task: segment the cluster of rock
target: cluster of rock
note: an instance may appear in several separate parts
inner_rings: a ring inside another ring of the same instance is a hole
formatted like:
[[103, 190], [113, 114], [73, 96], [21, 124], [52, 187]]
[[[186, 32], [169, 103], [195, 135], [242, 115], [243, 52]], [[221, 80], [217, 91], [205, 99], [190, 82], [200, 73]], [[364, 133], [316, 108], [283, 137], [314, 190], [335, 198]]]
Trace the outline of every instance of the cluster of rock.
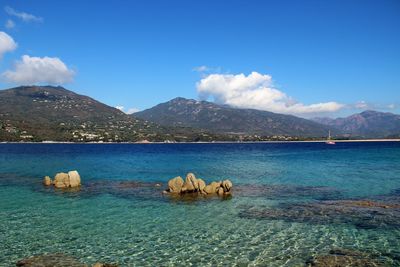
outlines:
[[53, 180], [48, 176], [44, 176], [43, 184], [46, 186], [50, 186], [52, 185], [57, 188], [70, 188], [79, 187], [81, 184], [81, 179], [79, 174], [76, 170], [74, 171], [70, 171], [67, 173], [57, 173], [54, 178]]
[[169, 193], [178, 194], [194, 193], [198, 193], [206, 195], [210, 195], [214, 194], [223, 195], [231, 194], [231, 191], [233, 186], [231, 181], [227, 180], [216, 182], [214, 181], [207, 185], [204, 180], [195, 177], [194, 173], [188, 173], [186, 177], [185, 181], [179, 176], [169, 180], [168, 184], [168, 188], [165, 192]]

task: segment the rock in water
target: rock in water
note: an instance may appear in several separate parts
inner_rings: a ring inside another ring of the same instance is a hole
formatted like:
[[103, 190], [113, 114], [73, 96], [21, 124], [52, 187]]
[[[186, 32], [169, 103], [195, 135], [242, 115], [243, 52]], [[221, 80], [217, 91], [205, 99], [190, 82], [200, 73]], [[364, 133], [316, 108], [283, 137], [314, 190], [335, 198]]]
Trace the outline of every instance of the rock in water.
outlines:
[[50, 177], [49, 176], [45, 176], [43, 182], [44, 185], [46, 186], [50, 186], [52, 183], [52, 181]]
[[213, 190], [213, 189], [211, 185], [206, 185], [204, 189], [204, 192], [207, 194], [212, 194], [216, 192], [214, 191]]
[[195, 191], [199, 191], [200, 190], [199, 185], [198, 179], [197, 179], [193, 173], [189, 173], [188, 175], [187, 173], [187, 179], [188, 177], [191, 182], [193, 186]]
[[220, 188], [221, 183], [219, 182], [211, 182], [210, 184], [205, 187], [204, 191], [208, 194], [213, 194], [217, 193], [219, 188]]
[[214, 193], [217, 192], [218, 192], [218, 191], [221, 186], [221, 182], [217, 182], [213, 181], [215, 182], [211, 182], [211, 185], [214, 189]]
[[197, 179], [193, 173], [188, 173], [186, 177], [185, 181], [179, 176], [169, 180], [168, 185], [169, 188], [162, 193], [173, 193], [186, 194], [196, 196], [200, 193], [206, 195], [213, 195], [217, 194], [221, 196], [228, 194], [230, 194], [233, 186], [231, 181], [227, 180], [216, 182], [211, 182], [208, 186], [203, 179]]
[[223, 188], [225, 193], [230, 192], [230, 191], [232, 187], [233, 186], [231, 181], [229, 180], [225, 180], [222, 182], [222, 186]]
[[184, 190], [181, 191], [184, 191], [191, 192], [199, 190], [198, 189], [198, 183], [196, 178], [194, 174], [192, 173], [188, 173], [186, 177], [186, 178], [185, 182], [183, 186]]
[[220, 195], [223, 195], [224, 194], [224, 190], [223, 187], [219, 187], [217, 192], [219, 196]]
[[182, 189], [184, 183], [183, 179], [179, 176], [174, 178], [170, 180], [169, 180], [168, 184], [169, 190], [169, 192], [174, 193], [179, 193], [183, 190]]
[[198, 188], [199, 192], [204, 193], [205, 193], [204, 190], [206, 186], [206, 183], [203, 181], [205, 180], [203, 180], [199, 178], [200, 179], [197, 179], [198, 184]]
[[70, 187], [77, 187], [81, 185], [81, 181], [79, 173], [75, 170], [74, 171], [70, 171], [68, 172]]
[[67, 173], [57, 173], [54, 179], [54, 186], [57, 188], [69, 188], [78, 187], [81, 185], [81, 181], [79, 173], [76, 171], [71, 171]]
[[69, 187], [70, 183], [69, 182], [69, 175], [66, 173], [57, 173], [54, 179], [54, 186], [57, 188], [64, 188]]

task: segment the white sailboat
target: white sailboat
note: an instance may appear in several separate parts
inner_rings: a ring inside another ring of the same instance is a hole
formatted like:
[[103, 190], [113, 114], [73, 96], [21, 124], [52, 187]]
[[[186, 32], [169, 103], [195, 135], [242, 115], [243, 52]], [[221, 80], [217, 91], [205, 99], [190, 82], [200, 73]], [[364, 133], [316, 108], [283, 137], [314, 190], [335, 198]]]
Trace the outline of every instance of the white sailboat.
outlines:
[[331, 140], [331, 138], [330, 129], [329, 132], [328, 138], [326, 142], [326, 144], [333, 145], [335, 145], [335, 142]]

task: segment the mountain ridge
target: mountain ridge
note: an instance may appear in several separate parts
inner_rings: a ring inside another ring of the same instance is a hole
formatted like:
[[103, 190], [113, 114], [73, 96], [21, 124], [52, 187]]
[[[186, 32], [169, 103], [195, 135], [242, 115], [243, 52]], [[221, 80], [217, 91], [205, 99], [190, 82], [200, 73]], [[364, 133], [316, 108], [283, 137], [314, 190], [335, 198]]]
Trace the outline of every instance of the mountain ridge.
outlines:
[[240, 109], [224, 105], [220, 105], [206, 101], [199, 101], [192, 99], [187, 99], [182, 97], [178, 97], [168, 101], [157, 105], [149, 109], [135, 113], [134, 116], [166, 126], [174, 126], [181, 125], [194, 128], [207, 130], [211, 132], [229, 134], [254, 134], [268, 136], [282, 135], [287, 136], [314, 137], [323, 137], [327, 135], [329, 130], [327, 126], [305, 119], [294, 116], [252, 109]]
[[388, 112], [382, 112], [371, 110], [365, 110], [365, 111], [358, 113], [345, 117], [341, 117], [333, 119], [331, 118], [313, 118], [313, 120], [319, 123], [324, 124], [328, 126], [337, 128], [346, 136], [364, 138], [385, 138], [400, 137], [400, 115]]
[[[95, 100], [87, 96], [77, 94], [62, 87], [46, 86], [20, 86], [0, 91], [0, 117], [3, 139], [14, 139], [18, 136], [30, 140], [38, 140], [42, 141], [48, 139], [75, 141], [86, 141], [95, 140], [114, 141], [123, 140], [129, 137], [135, 139], [135, 135], [139, 138], [147, 136], [147, 131], [140, 131], [141, 128], [152, 127], [156, 126], [143, 123], [130, 117], [118, 110]], [[135, 134], [128, 134], [121, 130], [125, 127], [131, 129]], [[105, 134], [99, 137], [101, 132]]]
[[0, 91], [0, 141], [61, 141], [84, 142], [96, 141], [105, 142], [134, 142], [143, 140], [156, 141], [162, 141], [169, 140], [178, 141], [209, 140], [214, 137], [205, 133], [184, 128], [169, 128], [128, 115], [117, 109], [102, 103], [90, 97], [75, 93], [62, 87], [48, 86], [20, 86]]
[[240, 109], [224, 105], [219, 105], [211, 102], [177, 97], [169, 101], [157, 105], [149, 109], [129, 115], [115, 108], [102, 103], [88, 96], [78, 94], [59, 86], [20, 86], [0, 91], [0, 141], [34, 141], [109, 142], [166, 141], [178, 142], [199, 141], [256, 141], [324, 139], [330, 129], [335, 138], [400, 138], [400, 115], [371, 111], [367, 111], [344, 118], [331, 119], [327, 118], [314, 118], [314, 121], [301, 118], [295, 116], [251, 109]]

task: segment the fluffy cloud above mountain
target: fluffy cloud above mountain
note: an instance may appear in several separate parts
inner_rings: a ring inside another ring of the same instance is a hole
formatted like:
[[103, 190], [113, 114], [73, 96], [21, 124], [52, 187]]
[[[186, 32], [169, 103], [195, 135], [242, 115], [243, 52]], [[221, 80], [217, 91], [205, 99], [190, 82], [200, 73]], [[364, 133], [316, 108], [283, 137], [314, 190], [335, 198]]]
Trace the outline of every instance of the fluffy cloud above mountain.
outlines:
[[13, 39], [13, 38], [6, 33], [2, 31], [0, 31], [0, 60], [4, 54], [4, 53], [12, 51], [16, 49], [17, 48], [17, 44]]
[[274, 87], [272, 81], [272, 76], [253, 72], [247, 76], [244, 74], [211, 74], [201, 79], [197, 84], [197, 90], [201, 99], [207, 99], [212, 97], [216, 103], [229, 105], [240, 108], [251, 108], [289, 114], [311, 114], [333, 112], [340, 110], [344, 105], [334, 102], [328, 102], [311, 104], [307, 105], [296, 101], [292, 98]]
[[54, 84], [58, 85], [67, 83], [72, 82], [75, 72], [67, 67], [68, 66], [57, 57], [32, 57], [28, 55], [23, 55], [21, 60], [16, 62], [14, 70], [5, 71], [2, 75], [3, 80], [10, 83], [21, 84], [34, 84], [43, 83]]

